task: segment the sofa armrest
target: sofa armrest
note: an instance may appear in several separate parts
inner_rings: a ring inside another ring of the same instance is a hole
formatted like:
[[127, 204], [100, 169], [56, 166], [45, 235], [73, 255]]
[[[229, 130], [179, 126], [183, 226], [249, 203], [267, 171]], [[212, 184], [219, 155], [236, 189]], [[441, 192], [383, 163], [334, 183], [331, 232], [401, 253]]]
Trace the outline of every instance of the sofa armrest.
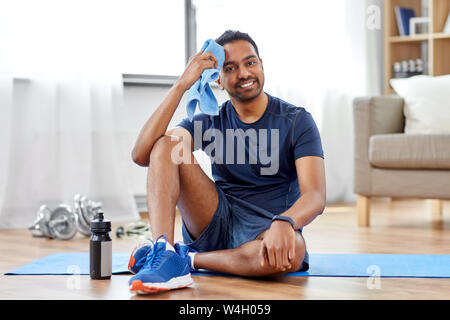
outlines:
[[[401, 133], [404, 129], [404, 118], [403, 111], [404, 99], [396, 95], [392, 95], [390, 96], [362, 97], [355, 98], [353, 110], [354, 110], [355, 124], [360, 123], [359, 127], [364, 126], [369, 130], [369, 136], [376, 134], [395, 133]], [[355, 133], [357, 131], [355, 126]]]
[[371, 192], [371, 178], [370, 176], [372, 167], [369, 162], [369, 141], [371, 136], [376, 134], [391, 133], [401, 133], [404, 129], [404, 122], [403, 109], [404, 99], [398, 96], [393, 95], [391, 96], [359, 97], [354, 99], [353, 104], [354, 132], [354, 189], [355, 193], [369, 196]]

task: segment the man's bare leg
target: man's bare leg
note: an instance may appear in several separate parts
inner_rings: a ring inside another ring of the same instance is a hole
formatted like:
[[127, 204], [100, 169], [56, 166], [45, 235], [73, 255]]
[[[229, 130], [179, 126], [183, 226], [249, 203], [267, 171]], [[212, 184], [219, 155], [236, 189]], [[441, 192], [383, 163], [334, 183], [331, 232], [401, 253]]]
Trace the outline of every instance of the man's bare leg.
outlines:
[[260, 235], [257, 239], [244, 244], [237, 248], [231, 249], [197, 253], [194, 259], [194, 266], [198, 269], [207, 269], [213, 271], [222, 272], [244, 276], [275, 276], [290, 272], [294, 272], [299, 270], [305, 254], [306, 246], [303, 238], [299, 232], [297, 232], [296, 241], [296, 253], [294, 262], [289, 269], [279, 269], [266, 265], [261, 267], [260, 247], [264, 234]]
[[167, 135], [163, 136], [156, 141], [151, 152], [147, 181], [147, 195], [150, 223], [154, 240], [162, 234], [166, 235], [168, 242], [173, 244], [176, 207], [177, 203], [184, 221], [189, 231], [194, 237], [198, 237], [208, 225], [214, 214], [218, 204], [218, 195], [214, 184], [195, 161], [188, 139], [193, 139], [185, 129], [176, 128], [173, 132], [183, 135], [186, 143], [183, 150], [189, 158], [189, 163], [178, 163], [172, 159], [172, 151], [182, 140], [177, 141]]

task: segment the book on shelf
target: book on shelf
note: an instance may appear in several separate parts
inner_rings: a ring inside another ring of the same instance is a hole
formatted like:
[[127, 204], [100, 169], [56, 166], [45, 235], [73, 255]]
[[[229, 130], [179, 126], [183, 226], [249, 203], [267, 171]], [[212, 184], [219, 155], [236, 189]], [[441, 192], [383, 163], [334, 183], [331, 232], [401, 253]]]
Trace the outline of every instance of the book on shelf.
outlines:
[[415, 17], [415, 14], [413, 9], [396, 6], [395, 8], [395, 12], [397, 23], [399, 34], [401, 36], [406, 36], [410, 35], [410, 29], [409, 31], [410, 26], [409, 22], [410, 18]]

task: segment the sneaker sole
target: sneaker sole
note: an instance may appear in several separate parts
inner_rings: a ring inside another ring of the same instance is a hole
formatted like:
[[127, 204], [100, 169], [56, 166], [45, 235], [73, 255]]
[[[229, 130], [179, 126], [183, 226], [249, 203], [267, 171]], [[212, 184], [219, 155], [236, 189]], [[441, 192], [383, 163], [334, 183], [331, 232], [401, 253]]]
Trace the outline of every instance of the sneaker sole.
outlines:
[[140, 280], [134, 280], [130, 287], [130, 292], [140, 294], [149, 294], [163, 291], [167, 291], [175, 289], [185, 288], [193, 284], [193, 282], [190, 273], [184, 276], [173, 278], [167, 282], [161, 283], [144, 283]]

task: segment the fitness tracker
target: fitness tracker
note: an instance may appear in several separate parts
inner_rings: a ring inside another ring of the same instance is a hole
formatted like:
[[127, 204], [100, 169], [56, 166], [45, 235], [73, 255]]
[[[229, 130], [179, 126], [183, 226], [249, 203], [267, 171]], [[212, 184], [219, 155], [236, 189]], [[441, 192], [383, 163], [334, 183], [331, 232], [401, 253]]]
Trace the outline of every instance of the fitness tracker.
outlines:
[[291, 218], [287, 216], [275, 215], [274, 217], [273, 215], [272, 222], [274, 222], [276, 220], [285, 221], [291, 224], [292, 228], [295, 229], [295, 222]]

